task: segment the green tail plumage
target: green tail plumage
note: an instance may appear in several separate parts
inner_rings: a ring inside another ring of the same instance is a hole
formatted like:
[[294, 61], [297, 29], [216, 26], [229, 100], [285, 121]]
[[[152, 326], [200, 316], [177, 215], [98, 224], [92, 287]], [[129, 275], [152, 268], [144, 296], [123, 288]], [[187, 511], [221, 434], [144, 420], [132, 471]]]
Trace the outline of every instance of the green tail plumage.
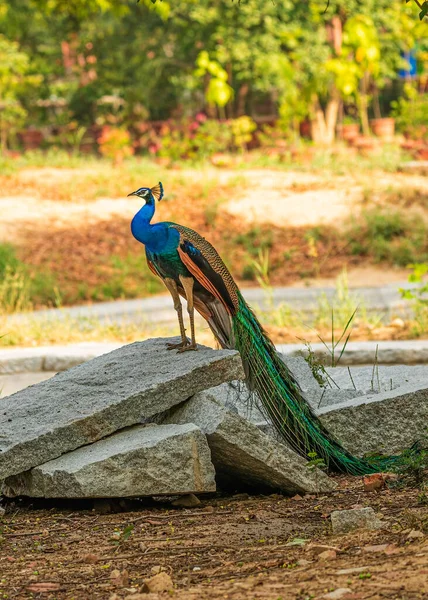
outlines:
[[357, 458], [344, 449], [331, 435], [313, 412], [303, 396], [299, 386], [285, 364], [279, 356], [273, 344], [264, 331], [260, 323], [239, 292], [239, 309], [232, 319], [232, 323], [235, 345], [242, 358], [249, 386], [257, 393], [262, 408], [286, 442], [299, 454], [307, 457], [310, 452], [316, 452], [319, 457], [323, 459], [329, 469], [356, 475], [371, 473], [386, 469], [393, 464], [395, 457], [380, 458], [372, 461]]

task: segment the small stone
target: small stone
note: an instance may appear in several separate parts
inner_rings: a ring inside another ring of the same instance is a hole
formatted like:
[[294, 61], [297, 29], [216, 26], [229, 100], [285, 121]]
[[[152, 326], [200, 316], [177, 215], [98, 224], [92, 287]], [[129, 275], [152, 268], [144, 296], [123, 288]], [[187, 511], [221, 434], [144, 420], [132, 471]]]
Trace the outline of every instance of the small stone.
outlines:
[[161, 572], [151, 578], [144, 581], [144, 591], [151, 593], [158, 593], [165, 592], [173, 590], [173, 582], [170, 576], [166, 572]]
[[385, 487], [385, 479], [382, 473], [373, 473], [375, 474], [368, 475], [363, 477], [364, 491], [367, 492], [377, 491]]
[[0, 517], [4, 516], [6, 512], [6, 509], [4, 507], [0, 506]]
[[385, 552], [389, 545], [387, 544], [383, 544], [379, 545], [372, 545], [366, 546], [362, 548], [363, 552], [368, 553], [376, 553]]
[[204, 512], [209, 513], [214, 513], [215, 510], [213, 506], [211, 505], [209, 505], [204, 508]]
[[336, 559], [337, 555], [336, 551], [332, 550], [326, 550], [318, 554], [319, 561], [320, 560], [327, 561]]
[[292, 497], [291, 496], [291, 500], [295, 501], [299, 501], [303, 500], [303, 497], [301, 495], [297, 494]]
[[198, 497], [193, 494], [187, 494], [173, 501], [172, 500], [172, 505], [178, 507], [189, 508], [193, 508], [199, 506], [201, 503]]
[[409, 540], [416, 539], [421, 539], [425, 537], [424, 533], [418, 530], [413, 530], [407, 535], [407, 539]]
[[306, 559], [299, 559], [296, 564], [299, 566], [306, 566], [310, 564], [313, 562]]
[[336, 575], [347, 575], [364, 572], [368, 570], [371, 567], [366, 566], [362, 566], [360, 567], [356, 567], [344, 569], [341, 569], [336, 572]]
[[371, 530], [375, 530], [382, 527], [382, 522], [380, 521], [371, 507], [366, 507], [366, 508], [335, 511], [331, 512], [332, 534], [341, 534], [356, 530], [360, 530], [364, 529]]
[[399, 553], [400, 551], [398, 547], [394, 544], [389, 544], [385, 550], [384, 553], [389, 556], [389, 555], [393, 555]]
[[405, 323], [403, 319], [399, 318], [396, 318], [392, 320], [390, 324], [391, 326], [399, 329], [403, 329], [405, 327]]
[[345, 597], [349, 594], [352, 594], [352, 590], [349, 588], [339, 588], [337, 589], [324, 595], [320, 597], [323, 598], [327, 600], [340, 600]]
[[127, 586], [129, 583], [129, 574], [127, 570], [119, 571], [121, 570], [115, 569], [110, 573], [110, 578], [112, 582], [113, 583], [119, 586]]
[[83, 562], [87, 564], [94, 564], [98, 562], [99, 562], [100, 558], [98, 555], [94, 554], [87, 554], [83, 556]]
[[165, 567], [164, 567], [160, 565], [156, 565], [151, 568], [151, 572], [154, 576], [155, 575], [163, 571], [166, 571]]
[[314, 543], [313, 544], [309, 544], [305, 550], [310, 551], [317, 555], [321, 554], [322, 552], [329, 551], [329, 550], [338, 553], [342, 551], [339, 548], [332, 546], [322, 544], [318, 544]]

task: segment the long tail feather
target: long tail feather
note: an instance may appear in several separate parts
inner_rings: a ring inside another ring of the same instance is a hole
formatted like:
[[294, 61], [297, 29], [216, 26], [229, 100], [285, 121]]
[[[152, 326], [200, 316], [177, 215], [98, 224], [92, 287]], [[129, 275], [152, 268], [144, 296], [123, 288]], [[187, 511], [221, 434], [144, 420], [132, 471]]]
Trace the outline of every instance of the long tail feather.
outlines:
[[314, 452], [323, 459], [329, 469], [356, 475], [371, 473], [387, 468], [394, 460], [394, 456], [370, 461], [357, 458], [343, 448], [332, 436], [313, 412], [303, 396], [300, 388], [288, 368], [278, 355], [275, 348], [247, 303], [239, 293], [239, 309], [232, 319], [232, 323], [236, 349], [241, 353], [248, 384], [257, 394], [262, 408], [286, 442], [298, 453], [307, 457], [309, 453]]

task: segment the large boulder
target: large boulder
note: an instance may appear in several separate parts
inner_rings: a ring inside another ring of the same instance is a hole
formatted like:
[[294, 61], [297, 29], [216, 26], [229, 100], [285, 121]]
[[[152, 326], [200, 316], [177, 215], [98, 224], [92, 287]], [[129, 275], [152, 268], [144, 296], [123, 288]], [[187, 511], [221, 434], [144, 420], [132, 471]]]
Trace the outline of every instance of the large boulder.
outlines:
[[22, 495], [34, 497], [61, 498], [134, 497], [212, 492], [216, 490], [214, 468], [211, 462], [211, 456], [205, 435], [194, 424], [184, 425], [140, 425], [122, 431], [90, 445], [80, 448], [19, 475], [9, 477], [4, 484], [4, 493], [8, 496], [18, 496]]
[[199, 351], [182, 353], [167, 350], [166, 343], [177, 340], [159, 338], [130, 344], [61, 373], [48, 380], [25, 389], [1, 400], [0, 423], [0, 480], [12, 475], [20, 473], [82, 446], [96, 441], [125, 427], [137, 424], [183, 401], [199, 391], [225, 382], [243, 377], [242, 363], [238, 352], [226, 350], [219, 351], [199, 346]]
[[219, 480], [235, 487], [246, 486], [279, 490], [289, 494], [301, 492], [327, 492], [335, 489], [336, 485], [326, 474], [318, 469], [309, 468], [307, 461], [298, 455], [292, 450], [261, 431], [257, 426], [226, 407], [223, 401], [224, 385], [198, 393], [181, 405], [172, 409], [164, 421], [170, 423], [194, 423], [206, 434], [212, 455], [212, 459]]
[[362, 456], [367, 453], [384, 453], [388, 455], [397, 453], [425, 437], [428, 424], [428, 382], [407, 384], [390, 391], [360, 397], [342, 404], [327, 407], [319, 412], [319, 416], [326, 427], [349, 451], [358, 456]]

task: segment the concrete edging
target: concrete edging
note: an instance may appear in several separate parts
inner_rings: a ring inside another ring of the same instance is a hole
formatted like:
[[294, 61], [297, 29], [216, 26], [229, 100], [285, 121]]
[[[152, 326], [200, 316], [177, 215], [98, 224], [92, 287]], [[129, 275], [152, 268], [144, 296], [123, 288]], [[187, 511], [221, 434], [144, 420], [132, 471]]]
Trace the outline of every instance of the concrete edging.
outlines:
[[[102, 343], [93, 342], [62, 346], [54, 346], [31, 348], [15, 348], [0, 350], [0, 375], [11, 375], [21, 373], [50, 371], [55, 372], [63, 371], [122, 346], [122, 343]], [[405, 340], [407, 341], [355, 342], [349, 342], [340, 361], [340, 365], [351, 365], [374, 364], [377, 349], [377, 363], [382, 364], [423, 364], [428, 363], [428, 340]], [[303, 344], [281, 344], [277, 346], [278, 351], [290, 356], [305, 354], [307, 350]], [[324, 346], [320, 343], [311, 346], [317, 357], [328, 363], [328, 354]]]

